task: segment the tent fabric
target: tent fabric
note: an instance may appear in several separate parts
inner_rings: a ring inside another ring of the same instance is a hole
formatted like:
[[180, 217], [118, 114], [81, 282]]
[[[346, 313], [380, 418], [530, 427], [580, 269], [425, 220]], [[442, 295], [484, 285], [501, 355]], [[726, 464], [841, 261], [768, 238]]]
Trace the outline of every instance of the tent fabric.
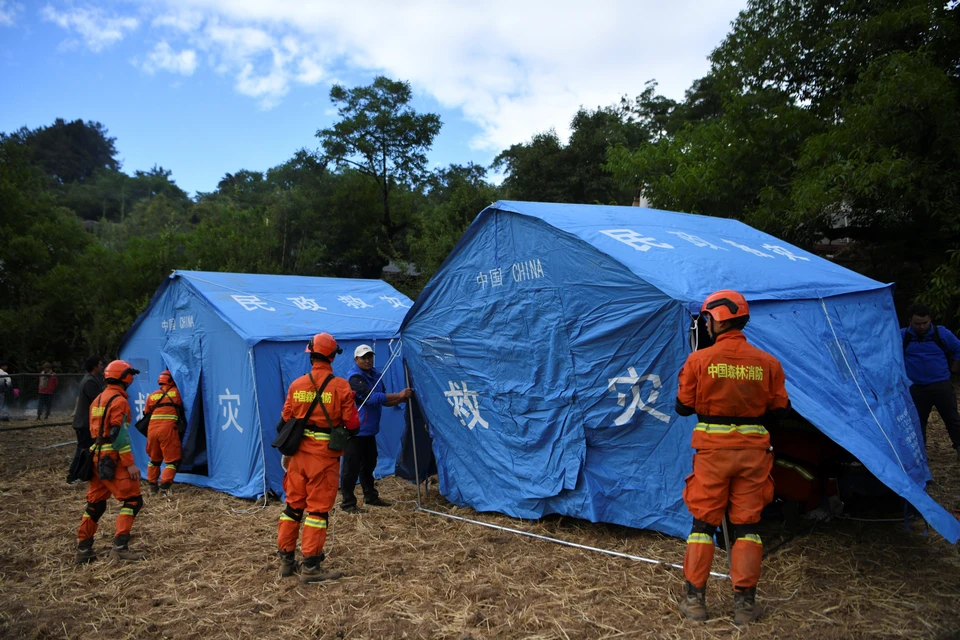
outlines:
[[[141, 416], [147, 395], [157, 387], [156, 378], [163, 369], [170, 369], [184, 400], [188, 426], [184, 439], [184, 458], [177, 481], [207, 487], [249, 499], [271, 491], [282, 494], [282, 472], [279, 453], [271, 447], [289, 383], [310, 369], [308, 356], [303, 352], [308, 338], [323, 330], [334, 335], [345, 352], [334, 361], [334, 373], [344, 376], [352, 363], [352, 351], [363, 342], [375, 348], [375, 365], [383, 368], [399, 348], [398, 328], [412, 301], [383, 281], [371, 280], [175, 271], [161, 286], [121, 342], [119, 354], [141, 371], [129, 389], [131, 404]], [[403, 409], [399, 407], [384, 409], [378, 441], [379, 461], [375, 474], [379, 478], [393, 473], [404, 426]], [[397, 359], [383, 378], [389, 393], [405, 388], [402, 368]], [[145, 439], [137, 432], [130, 433], [137, 466], [146, 467]]]
[[691, 471], [693, 417], [681, 418], [673, 411], [678, 372], [690, 350], [688, 328], [703, 299], [713, 291], [729, 287], [742, 292], [751, 304], [751, 321], [745, 332], [751, 343], [775, 355], [783, 365], [793, 406], [799, 413], [852, 454], [889, 487], [912, 503], [943, 536], [954, 543], [960, 536], [960, 524], [922, 489], [930, 476], [905, 375], [891, 288], [735, 221], [640, 208], [497, 201], [480, 214], [408, 312], [401, 330], [405, 358], [433, 439], [441, 491], [455, 504], [531, 519], [554, 513], [654, 530], [685, 538], [692, 520], [682, 501], [683, 480]]

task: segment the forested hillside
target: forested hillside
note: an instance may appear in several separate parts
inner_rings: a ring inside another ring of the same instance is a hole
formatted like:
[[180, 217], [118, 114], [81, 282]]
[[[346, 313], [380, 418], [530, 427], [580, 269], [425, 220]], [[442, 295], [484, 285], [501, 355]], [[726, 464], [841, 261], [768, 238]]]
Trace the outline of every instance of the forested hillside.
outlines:
[[530, 140], [500, 152], [490, 169], [473, 164], [430, 169], [426, 157], [442, 125], [439, 116], [412, 109], [410, 84], [381, 77], [366, 87], [333, 87], [329, 95], [340, 119], [266, 172], [238, 167], [208, 193], [186, 194], [174, 181], [176, 166], [124, 173], [107, 122], [62, 121], [0, 134], [0, 351], [22, 371], [54, 359], [67, 371], [92, 352], [109, 356], [165, 276], [175, 269], [377, 278], [391, 261], [408, 274], [393, 283], [414, 298], [478, 212], [497, 198], [629, 205], [637, 188], [653, 207], [735, 218], [808, 248], [832, 239], [852, 239], [831, 252], [837, 260], [876, 279], [898, 283], [898, 303], [921, 297], [951, 326], [960, 316], [960, 16], [956, 2], [867, 0], [752, 0], [711, 56], [711, 72], [694, 82], [680, 102], [658, 95], [653, 81], [607, 106], [583, 107], [571, 117], [571, 135], [566, 141], [553, 130], [532, 132]]

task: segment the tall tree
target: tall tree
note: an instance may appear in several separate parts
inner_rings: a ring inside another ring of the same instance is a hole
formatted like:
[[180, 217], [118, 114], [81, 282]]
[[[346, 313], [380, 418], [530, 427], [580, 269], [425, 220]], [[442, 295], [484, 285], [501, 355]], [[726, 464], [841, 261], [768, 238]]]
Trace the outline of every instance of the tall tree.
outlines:
[[76, 120], [69, 123], [59, 117], [52, 125], [31, 130], [22, 128], [8, 137], [30, 149], [30, 161], [41, 168], [59, 184], [81, 182], [91, 179], [97, 171], [102, 169], [117, 170], [121, 167], [116, 159], [115, 138], [109, 137], [106, 128], [99, 122]]
[[382, 224], [390, 240], [403, 227], [391, 214], [391, 192], [399, 182], [411, 186], [420, 183], [427, 173], [427, 154], [442, 125], [438, 115], [431, 113], [419, 114], [409, 104], [413, 97], [409, 83], [379, 76], [371, 85], [347, 89], [340, 85], [334, 85], [330, 92], [331, 101], [336, 105], [341, 120], [330, 128], [319, 130], [316, 135], [320, 139], [327, 158], [341, 168], [353, 168], [377, 182], [382, 200]]
[[739, 218], [790, 239], [809, 242], [825, 235], [859, 239], [859, 250], [878, 257], [866, 266], [869, 275], [884, 280], [900, 280], [898, 291], [913, 290], [919, 285], [898, 267], [905, 262], [923, 261], [927, 272], [942, 262], [945, 249], [956, 244], [960, 206], [956, 186], [960, 181], [960, 14], [956, 4], [930, 0], [751, 0], [711, 58], [711, 71], [700, 85], [708, 98], [695, 105], [692, 92], [672, 111], [682, 125], [653, 144], [633, 149], [622, 147], [609, 153], [610, 165], [620, 180], [643, 183], [648, 198], [658, 206]]
[[580, 108], [571, 121], [571, 135], [565, 146], [553, 129], [534, 135], [530, 142], [515, 144], [498, 155], [493, 162], [493, 168], [505, 172], [503, 188], [510, 199], [573, 203], [630, 204], [634, 190], [621, 185], [603, 168], [607, 148], [617, 145], [633, 147], [647, 140], [650, 134], [646, 126], [638, 121], [628, 107], [630, 101], [624, 101], [620, 105], [589, 110]]

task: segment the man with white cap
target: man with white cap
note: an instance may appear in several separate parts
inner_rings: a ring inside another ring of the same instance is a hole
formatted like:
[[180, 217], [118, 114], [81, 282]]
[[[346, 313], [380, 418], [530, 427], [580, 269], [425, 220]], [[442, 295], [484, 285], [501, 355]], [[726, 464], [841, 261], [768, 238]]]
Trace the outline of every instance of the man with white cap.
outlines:
[[375, 485], [373, 473], [377, 465], [378, 456], [376, 435], [379, 431], [382, 408], [400, 404], [412, 396], [412, 389], [406, 388], [397, 393], [387, 393], [379, 372], [374, 366], [374, 350], [369, 345], [361, 344], [354, 351], [354, 363], [347, 375], [351, 388], [356, 394], [356, 403], [360, 410], [360, 427], [358, 435], [348, 440], [344, 453], [341, 482], [341, 510], [347, 513], [358, 513], [357, 500], [354, 492], [358, 479], [362, 487], [365, 506], [390, 506], [390, 503], [380, 498]]

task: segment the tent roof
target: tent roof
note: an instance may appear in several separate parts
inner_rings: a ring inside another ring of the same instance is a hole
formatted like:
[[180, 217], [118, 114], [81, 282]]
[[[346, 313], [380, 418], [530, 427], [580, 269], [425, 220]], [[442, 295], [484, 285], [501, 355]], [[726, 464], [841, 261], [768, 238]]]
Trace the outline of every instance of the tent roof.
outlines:
[[340, 340], [355, 339], [391, 338], [396, 335], [401, 321], [413, 302], [388, 284], [380, 280], [188, 271], [176, 270], [161, 287], [150, 303], [151, 308], [170, 284], [178, 280], [201, 298], [250, 345], [266, 340], [281, 341], [304, 340], [318, 332], [327, 331]]
[[820, 298], [882, 288], [886, 285], [851, 271], [735, 220], [635, 207], [562, 204], [509, 201], [498, 201], [481, 213], [474, 225], [493, 212], [504, 211], [540, 219], [551, 226], [575, 236], [615, 259], [641, 278], [676, 300], [699, 304], [709, 293], [722, 288], [736, 289], [750, 300], [786, 300]]

